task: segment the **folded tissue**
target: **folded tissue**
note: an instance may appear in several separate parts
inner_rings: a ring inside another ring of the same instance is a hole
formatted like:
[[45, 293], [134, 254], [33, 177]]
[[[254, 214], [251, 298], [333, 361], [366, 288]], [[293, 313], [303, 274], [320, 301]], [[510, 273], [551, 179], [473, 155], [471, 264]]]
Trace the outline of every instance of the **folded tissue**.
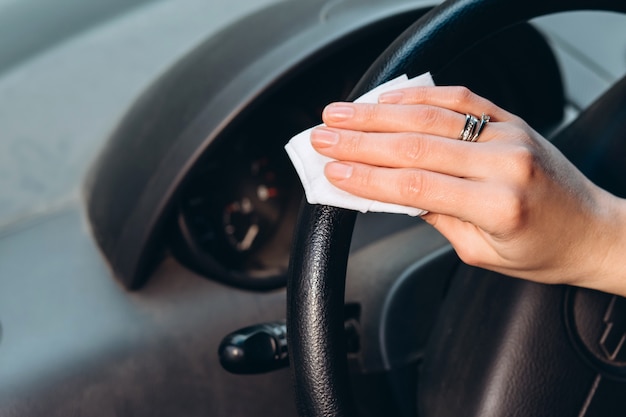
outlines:
[[[422, 209], [377, 201], [356, 196], [339, 189], [331, 184], [324, 175], [324, 166], [333, 159], [322, 155], [315, 151], [311, 144], [310, 135], [313, 128], [309, 128], [293, 137], [287, 144], [285, 148], [301, 180], [307, 200], [311, 204], [320, 204], [334, 206], [364, 212], [381, 212], [405, 214], [412, 216], [417, 216], [427, 213]], [[419, 86], [435, 86], [430, 73], [426, 73], [410, 79], [405, 75], [393, 79], [377, 87], [355, 100], [356, 103], [376, 103], [380, 94], [388, 91]]]

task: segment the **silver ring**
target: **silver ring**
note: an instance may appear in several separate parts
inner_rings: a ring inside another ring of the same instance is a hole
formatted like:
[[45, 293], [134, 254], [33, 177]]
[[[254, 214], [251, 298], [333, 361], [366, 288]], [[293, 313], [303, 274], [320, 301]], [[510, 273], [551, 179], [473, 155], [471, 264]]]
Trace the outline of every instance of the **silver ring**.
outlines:
[[471, 142], [475, 142], [477, 141], [480, 134], [486, 125], [490, 120], [490, 116], [485, 114], [486, 113], [482, 113], [482, 116], [480, 122], [476, 131], [470, 140]]
[[470, 114], [466, 114], [466, 118], [464, 127], [459, 135], [459, 139], [465, 141], [471, 140], [475, 136], [475, 132], [478, 126], [479, 119], [474, 116]]

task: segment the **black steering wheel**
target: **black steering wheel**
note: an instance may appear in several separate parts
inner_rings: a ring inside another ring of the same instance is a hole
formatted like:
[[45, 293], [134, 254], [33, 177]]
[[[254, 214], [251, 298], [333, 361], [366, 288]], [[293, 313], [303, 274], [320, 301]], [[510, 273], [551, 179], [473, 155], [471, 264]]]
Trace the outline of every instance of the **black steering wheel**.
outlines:
[[[626, 325], [620, 317], [626, 316], [626, 307], [621, 298], [562, 286], [547, 286], [499, 277], [490, 272], [467, 267], [460, 270], [453, 280], [423, 361], [419, 379], [418, 412], [419, 416], [514, 416], [555, 415], [561, 416], [626, 415], [626, 405], [622, 395], [626, 373], [626, 351], [622, 346], [626, 333]], [[350, 242], [356, 216], [355, 212], [334, 207], [305, 204], [301, 212], [290, 267], [287, 295], [287, 323], [291, 366], [294, 376], [297, 406], [301, 416], [351, 416], [357, 414], [349, 383], [343, 324], [345, 277]], [[626, 12], [626, 0], [452, 0], [441, 4], [411, 26], [385, 51], [365, 74], [348, 99], [352, 100], [370, 89], [403, 73], [414, 75], [429, 71], [436, 75], [444, 66], [471, 46], [501, 30], [528, 19], [557, 12], [587, 9]], [[626, 83], [624, 79], [554, 140], [570, 159], [582, 158], [594, 146], [589, 139], [603, 135], [605, 148], [612, 138], [623, 137], [626, 126]], [[607, 163], [597, 160], [584, 172], [601, 186], [617, 188], [624, 195], [625, 185], [618, 181], [602, 183]]]

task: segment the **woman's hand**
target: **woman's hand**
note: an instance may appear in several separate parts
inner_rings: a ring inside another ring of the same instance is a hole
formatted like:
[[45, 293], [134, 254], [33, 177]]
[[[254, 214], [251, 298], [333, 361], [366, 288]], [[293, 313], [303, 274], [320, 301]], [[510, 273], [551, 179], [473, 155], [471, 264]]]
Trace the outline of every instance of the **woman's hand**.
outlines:
[[[546, 283], [567, 283], [626, 295], [626, 205], [623, 201], [594, 185], [571, 164], [559, 151], [519, 118], [461, 87], [419, 87], [382, 94], [378, 104], [333, 103], [324, 109], [323, 120], [328, 127], [314, 129], [311, 142], [318, 152], [337, 160], [326, 165], [325, 174], [332, 184], [355, 195], [377, 200], [422, 208], [430, 212], [422, 217], [441, 232], [451, 243], [463, 262], [513, 276]], [[475, 143], [457, 140], [465, 122], [466, 113], [480, 115], [484, 112], [492, 118]]]

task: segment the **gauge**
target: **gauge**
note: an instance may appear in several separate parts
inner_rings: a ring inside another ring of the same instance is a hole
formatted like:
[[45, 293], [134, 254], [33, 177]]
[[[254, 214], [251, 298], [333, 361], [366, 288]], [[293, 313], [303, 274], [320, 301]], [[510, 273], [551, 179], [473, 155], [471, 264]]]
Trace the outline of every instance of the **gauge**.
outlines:
[[[215, 141], [202, 159], [198, 161], [178, 194], [170, 246], [173, 254], [180, 261], [203, 276], [237, 286], [252, 289], [271, 289], [285, 285], [293, 234], [303, 193], [302, 186], [284, 149], [284, 144], [297, 132], [319, 122], [319, 100], [305, 104], [286, 98], [280, 98], [254, 115], [248, 115], [242, 122]], [[274, 113], [282, 115], [279, 123], [272, 117]]]
[[289, 245], [301, 192], [288, 165], [280, 157], [284, 157], [284, 152], [273, 151], [279, 157], [264, 154], [270, 152], [241, 147], [232, 152], [229, 158], [215, 158], [213, 163], [207, 164], [190, 179], [182, 191], [179, 202], [173, 251], [177, 257], [190, 267], [203, 274], [236, 285], [251, 288], [274, 288], [284, 284], [289, 254]]

